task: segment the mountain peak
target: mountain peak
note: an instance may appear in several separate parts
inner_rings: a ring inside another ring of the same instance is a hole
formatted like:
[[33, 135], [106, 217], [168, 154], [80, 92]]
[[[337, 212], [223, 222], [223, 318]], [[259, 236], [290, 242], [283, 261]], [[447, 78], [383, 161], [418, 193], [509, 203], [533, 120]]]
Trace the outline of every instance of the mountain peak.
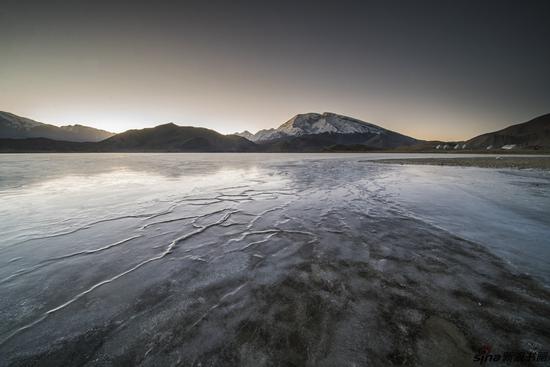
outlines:
[[18, 139], [39, 137], [62, 141], [85, 142], [100, 141], [114, 135], [107, 131], [85, 126], [79, 124], [62, 126], [61, 127], [43, 123], [27, 118], [18, 116], [8, 112], [0, 111], [0, 138], [7, 138]]
[[537, 117], [526, 122], [512, 125], [500, 130], [480, 135], [468, 140], [466, 143], [468, 147], [476, 149], [507, 149], [530, 148], [550, 147], [550, 114], [546, 114]]
[[29, 129], [38, 126], [43, 124], [28, 118], [21, 117], [11, 113], [3, 111], [0, 111], [0, 123], [5, 125], [9, 125], [13, 128], [22, 129]]
[[170, 123], [161, 124], [156, 126], [155, 128], [170, 128], [179, 127], [178, 125], [173, 122], [168, 122]]
[[281, 125], [276, 129], [266, 129], [258, 131], [255, 135], [247, 132], [237, 134], [255, 142], [267, 141], [287, 137], [296, 137], [305, 135], [326, 134], [380, 134], [387, 131], [379, 126], [346, 116], [330, 112], [317, 113], [314, 112], [298, 114], [293, 117]]
[[257, 145], [241, 137], [223, 135], [213, 130], [201, 127], [183, 126], [179, 126], [174, 123], [166, 123], [154, 127], [148, 128], [129, 130], [98, 143], [98, 147], [100, 151], [141, 151], [160, 152], [164, 151], [173, 152], [230, 152], [253, 151]]

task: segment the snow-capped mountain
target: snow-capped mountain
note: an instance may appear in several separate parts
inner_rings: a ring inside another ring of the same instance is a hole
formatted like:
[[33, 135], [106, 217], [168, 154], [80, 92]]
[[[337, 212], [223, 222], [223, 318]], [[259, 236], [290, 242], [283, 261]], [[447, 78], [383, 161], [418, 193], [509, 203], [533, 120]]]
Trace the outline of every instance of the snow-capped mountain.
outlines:
[[386, 149], [412, 145], [418, 143], [416, 139], [385, 129], [379, 126], [346, 116], [333, 113], [326, 112], [321, 114], [317, 113], [298, 114], [275, 129], [265, 129], [253, 134], [247, 131], [235, 134], [259, 144], [264, 151], [286, 151], [290, 152], [323, 151], [334, 149], [347, 149], [351, 146], [355, 146], [355, 149]]
[[95, 142], [103, 140], [113, 135], [113, 133], [106, 131], [81, 125], [69, 125], [60, 127], [39, 122], [26, 118], [15, 115], [11, 113], [0, 111], [0, 138], [22, 139], [27, 138], [45, 138], [64, 141], [87, 142]]
[[380, 127], [360, 120], [345, 116], [327, 112], [320, 114], [315, 113], [301, 114], [297, 115], [280, 126], [277, 130], [286, 134], [296, 136], [312, 134], [330, 133], [343, 134], [366, 133], [372, 133], [379, 134], [386, 130]]
[[239, 132], [234, 133], [233, 135], [237, 135], [246, 138], [248, 140], [252, 141], [254, 136], [254, 134], [253, 134], [247, 130], [244, 131], [239, 133]]
[[326, 112], [321, 114], [315, 113], [298, 114], [280, 126], [276, 129], [268, 129], [260, 130], [255, 135], [247, 131], [236, 134], [255, 142], [263, 142], [288, 137], [296, 137], [306, 135], [322, 134], [326, 133], [335, 134], [381, 134], [389, 131], [376, 125], [346, 116]]

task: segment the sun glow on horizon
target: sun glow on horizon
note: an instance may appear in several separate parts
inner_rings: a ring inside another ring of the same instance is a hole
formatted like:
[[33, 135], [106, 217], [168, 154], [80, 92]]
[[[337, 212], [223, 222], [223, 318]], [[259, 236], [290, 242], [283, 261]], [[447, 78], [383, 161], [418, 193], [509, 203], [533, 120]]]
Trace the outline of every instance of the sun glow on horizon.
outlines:
[[[210, 129], [225, 135], [248, 131], [253, 134], [263, 129], [276, 128], [295, 115], [281, 113], [281, 118], [277, 121], [273, 118], [265, 117], [261, 127], [251, 125], [228, 116], [202, 118], [176, 113], [160, 113], [158, 117], [154, 112], [145, 113], [122, 111], [105, 111], [94, 113], [86, 109], [69, 111], [47, 110], [37, 109], [28, 113], [6, 109], [8, 112], [43, 123], [58, 126], [73, 125], [77, 124], [108, 131], [116, 134], [135, 129], [151, 128], [168, 123], [173, 123], [179, 126], [190, 126]], [[423, 115], [411, 117], [407, 124], [396, 124], [392, 119], [372, 118], [367, 119], [352, 113], [338, 113], [362, 120], [379, 126], [420, 140], [457, 141], [467, 140], [483, 133], [500, 129], [496, 122], [492, 130], [485, 130], [469, 116], [465, 115], [463, 119], [457, 118], [447, 118], [448, 124], [437, 124], [437, 115], [432, 120]], [[398, 121], [402, 121], [404, 117], [397, 113], [393, 118]], [[464, 128], [468, 123], [471, 127], [470, 133], [466, 132]], [[304, 114], [311, 111], [304, 109]]]

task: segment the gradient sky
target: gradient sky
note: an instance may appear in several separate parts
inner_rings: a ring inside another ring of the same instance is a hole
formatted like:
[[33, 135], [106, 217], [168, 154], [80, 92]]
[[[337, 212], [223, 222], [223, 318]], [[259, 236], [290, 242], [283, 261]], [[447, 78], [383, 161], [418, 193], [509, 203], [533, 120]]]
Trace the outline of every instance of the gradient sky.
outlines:
[[356, 117], [417, 138], [430, 139], [462, 139], [524, 121], [550, 111], [550, 1], [482, 1], [280, 1], [158, 1], [0, 0], [0, 109], [56, 125], [78, 123], [118, 132], [131, 128], [148, 127], [171, 121], [181, 125], [203, 126], [225, 133], [276, 127], [297, 113], [330, 111]]

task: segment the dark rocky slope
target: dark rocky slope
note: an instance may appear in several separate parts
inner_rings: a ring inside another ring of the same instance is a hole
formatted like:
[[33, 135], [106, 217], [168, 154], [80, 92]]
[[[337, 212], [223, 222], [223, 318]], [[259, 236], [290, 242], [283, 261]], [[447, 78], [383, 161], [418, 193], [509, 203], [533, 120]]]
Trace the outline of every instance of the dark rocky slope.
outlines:
[[81, 125], [69, 125], [60, 127], [35, 121], [27, 118], [22, 117], [6, 112], [0, 111], [0, 139], [15, 139], [38, 138], [44, 138], [63, 141], [82, 142], [95, 142], [103, 140], [114, 135], [113, 133], [107, 131]]

